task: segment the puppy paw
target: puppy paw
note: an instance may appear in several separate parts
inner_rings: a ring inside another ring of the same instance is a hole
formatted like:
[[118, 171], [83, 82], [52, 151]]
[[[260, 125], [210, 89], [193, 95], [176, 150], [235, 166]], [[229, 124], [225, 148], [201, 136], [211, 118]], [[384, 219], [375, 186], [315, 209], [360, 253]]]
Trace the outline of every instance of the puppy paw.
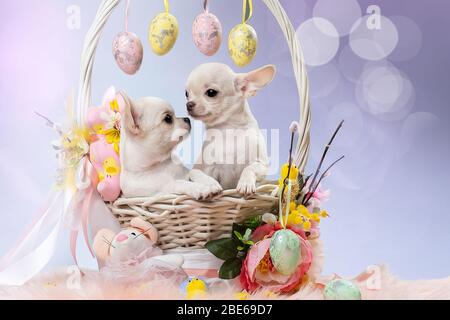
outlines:
[[195, 183], [191, 185], [191, 186], [185, 193], [193, 198], [197, 200], [201, 200], [206, 199], [210, 197], [215, 194], [212, 190], [212, 189], [205, 185], [197, 184]]
[[247, 175], [242, 175], [238, 183], [237, 188], [236, 188], [239, 193], [243, 195], [250, 195], [255, 193], [256, 191], [256, 180], [253, 176]]
[[221, 193], [223, 190], [222, 186], [214, 179], [210, 179], [207, 184], [207, 188], [208, 187], [211, 194], [214, 195]]

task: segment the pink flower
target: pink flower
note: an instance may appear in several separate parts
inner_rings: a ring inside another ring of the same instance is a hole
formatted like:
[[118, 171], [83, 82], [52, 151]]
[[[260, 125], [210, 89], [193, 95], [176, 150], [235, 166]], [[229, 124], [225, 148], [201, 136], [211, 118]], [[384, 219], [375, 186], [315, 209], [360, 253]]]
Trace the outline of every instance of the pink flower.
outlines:
[[295, 272], [288, 276], [280, 274], [273, 266], [269, 253], [271, 239], [272, 235], [278, 230], [282, 228], [279, 223], [275, 225], [264, 225], [256, 229], [253, 234], [252, 240], [259, 239], [250, 249], [243, 263], [240, 276], [240, 282], [244, 289], [251, 292], [263, 288], [275, 293], [287, 293], [297, 288], [300, 284], [304, 276], [309, 270], [312, 260], [312, 249], [303, 231], [295, 227], [287, 227], [298, 235], [301, 246], [301, 260]]
[[328, 201], [330, 196], [330, 191], [328, 190], [323, 190], [320, 184], [317, 188], [312, 194], [307, 192], [311, 189], [310, 182], [309, 180], [302, 191], [306, 194], [307, 199], [311, 196], [307, 206], [308, 210], [313, 211], [314, 208], [320, 208], [324, 202]]

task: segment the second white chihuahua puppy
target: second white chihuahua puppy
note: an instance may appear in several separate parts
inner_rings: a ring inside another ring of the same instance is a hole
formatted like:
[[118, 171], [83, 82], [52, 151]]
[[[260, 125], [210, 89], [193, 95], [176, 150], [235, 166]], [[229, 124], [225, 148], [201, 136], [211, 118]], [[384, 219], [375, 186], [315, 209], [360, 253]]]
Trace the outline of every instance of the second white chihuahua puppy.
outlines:
[[242, 194], [253, 194], [256, 190], [256, 182], [266, 175], [268, 167], [268, 159], [265, 140], [247, 102], [247, 98], [255, 95], [257, 91], [266, 86], [273, 80], [276, 70], [273, 65], [268, 65], [248, 73], [236, 74], [226, 64], [209, 63], [198, 66], [189, 76], [186, 87], [187, 107], [188, 112], [193, 118], [203, 121], [206, 127], [206, 135], [201, 157], [197, 162], [196, 167], [217, 180], [224, 189], [235, 189]]
[[121, 167], [121, 187], [124, 197], [136, 197], [151, 196], [162, 193], [186, 194], [197, 199], [206, 198], [221, 191], [221, 187], [217, 181], [196, 169], [190, 171], [182, 165], [181, 161], [174, 153], [176, 146], [190, 134], [191, 126], [189, 118], [177, 118], [170, 104], [158, 98], [148, 97], [132, 101], [126, 94], [122, 92], [126, 104], [121, 121], [121, 140], [120, 145]]

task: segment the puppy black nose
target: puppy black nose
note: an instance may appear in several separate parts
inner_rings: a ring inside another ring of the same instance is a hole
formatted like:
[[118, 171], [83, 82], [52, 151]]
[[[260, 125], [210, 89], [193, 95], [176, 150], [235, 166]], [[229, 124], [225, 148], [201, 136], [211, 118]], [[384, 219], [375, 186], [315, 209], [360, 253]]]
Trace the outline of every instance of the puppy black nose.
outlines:
[[189, 125], [190, 126], [191, 126], [191, 122], [189, 118], [183, 118], [183, 121]]
[[187, 110], [190, 111], [192, 111], [196, 105], [194, 102], [190, 101], [191, 102], [187, 102], [186, 107], [187, 105]]

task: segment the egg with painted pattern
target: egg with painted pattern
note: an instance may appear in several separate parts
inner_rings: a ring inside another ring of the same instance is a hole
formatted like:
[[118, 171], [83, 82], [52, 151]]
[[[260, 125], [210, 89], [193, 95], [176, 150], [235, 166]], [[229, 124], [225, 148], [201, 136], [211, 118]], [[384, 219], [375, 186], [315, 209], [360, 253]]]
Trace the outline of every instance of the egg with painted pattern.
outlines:
[[361, 293], [359, 288], [352, 282], [348, 280], [342, 279], [336, 279], [331, 281], [325, 286], [323, 294], [326, 300], [361, 300]]
[[228, 41], [229, 53], [230, 56], [236, 65], [242, 67], [250, 63], [256, 55], [258, 38], [255, 29], [251, 26], [247, 24], [239, 24], [232, 29], [229, 35]]
[[215, 54], [219, 49], [221, 45], [222, 39], [222, 28], [221, 24], [219, 20], [215, 15], [210, 13], [205, 12], [198, 15], [194, 21], [193, 26], [193, 39], [196, 46], [203, 54], [207, 56], [211, 56]]
[[150, 44], [152, 50], [155, 54], [160, 55], [164, 55], [168, 53], [174, 46], [178, 37], [179, 29], [177, 20], [174, 16], [166, 12], [164, 12], [157, 15], [152, 21], [149, 26], [148, 35], [148, 40]]
[[301, 260], [301, 251], [300, 240], [298, 235], [292, 231], [288, 229], [283, 229], [275, 232], [271, 239], [269, 251], [272, 262], [276, 270], [280, 273], [287, 276], [291, 275], [295, 272], [299, 265]]
[[137, 35], [133, 33], [129, 32], [121, 32], [114, 38], [112, 51], [115, 60], [120, 69], [127, 74], [132, 75], [136, 73], [140, 68], [142, 63], [143, 57], [143, 47], [141, 42]]

